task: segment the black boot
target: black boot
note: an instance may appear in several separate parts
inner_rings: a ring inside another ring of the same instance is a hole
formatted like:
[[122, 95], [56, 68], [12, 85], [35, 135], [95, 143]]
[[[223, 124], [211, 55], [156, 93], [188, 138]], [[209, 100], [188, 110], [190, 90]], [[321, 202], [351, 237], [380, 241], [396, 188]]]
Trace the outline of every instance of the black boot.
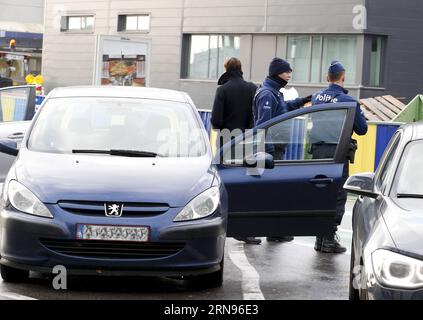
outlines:
[[272, 242], [289, 242], [294, 240], [294, 237], [292, 236], [283, 236], [279, 237], [267, 237], [267, 241]]
[[322, 243], [323, 239], [321, 236], [317, 236], [316, 239], [314, 249], [317, 251], [321, 251], [322, 247]]
[[333, 235], [324, 237], [323, 236], [321, 248], [321, 252], [326, 253], [342, 253], [346, 251], [346, 248], [342, 246], [339, 242], [339, 238], [337, 234], [335, 232]]
[[261, 244], [261, 239], [253, 237], [241, 237], [237, 238], [234, 238], [239, 241], [243, 241], [247, 244]]

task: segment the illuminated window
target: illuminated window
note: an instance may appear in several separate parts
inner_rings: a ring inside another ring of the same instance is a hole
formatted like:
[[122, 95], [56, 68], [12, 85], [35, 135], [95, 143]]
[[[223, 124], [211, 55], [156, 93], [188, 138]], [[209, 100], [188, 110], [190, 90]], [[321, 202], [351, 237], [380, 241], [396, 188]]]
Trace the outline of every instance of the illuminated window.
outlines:
[[144, 15], [119, 15], [118, 18], [118, 31], [121, 32], [129, 31], [138, 32], [136, 31], [143, 32], [148, 32], [150, 29], [150, 15], [146, 14], [142, 14]]
[[223, 65], [225, 60], [231, 57], [235, 57], [239, 58], [240, 54], [240, 37], [231, 35], [184, 35], [184, 59], [182, 74], [183, 78], [200, 79], [217, 79], [224, 71]]
[[357, 45], [357, 37], [348, 35], [333, 35], [324, 36], [297, 35], [293, 36], [288, 36], [287, 58], [293, 69], [293, 81], [304, 83], [326, 83], [326, 77], [328, 68], [332, 60], [338, 60], [343, 64], [346, 70], [346, 82], [350, 84], [357, 83], [356, 67], [357, 55], [356, 51]]
[[94, 16], [90, 15], [82, 16], [62, 16], [61, 21], [61, 32], [92, 32], [94, 29]]

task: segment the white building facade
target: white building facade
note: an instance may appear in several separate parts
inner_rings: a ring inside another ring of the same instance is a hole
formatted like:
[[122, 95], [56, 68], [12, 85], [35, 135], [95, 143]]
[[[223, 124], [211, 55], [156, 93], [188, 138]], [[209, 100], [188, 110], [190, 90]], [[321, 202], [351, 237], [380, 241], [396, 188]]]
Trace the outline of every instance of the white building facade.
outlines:
[[277, 56], [289, 60], [294, 70], [292, 85], [304, 96], [326, 86], [326, 70], [331, 60], [338, 59], [346, 66], [348, 87], [352, 95], [359, 97], [382, 95], [387, 93], [402, 97], [411, 98], [417, 89], [404, 85], [406, 72], [414, 73], [414, 69], [397, 60], [416, 61], [418, 68], [423, 69], [417, 53], [403, 47], [408, 38], [403, 35], [411, 32], [414, 39], [422, 35], [421, 28], [416, 29], [412, 22], [394, 21], [388, 15], [418, 15], [423, 9], [421, 2], [412, 1], [414, 7], [405, 8], [398, 5], [398, 1], [390, 0], [301, 0], [123, 0], [46, 0], [43, 61], [43, 72], [48, 90], [60, 86], [102, 84], [149, 86], [182, 90], [189, 93], [199, 108], [209, 109], [212, 105], [218, 77], [223, 71], [223, 60], [234, 55], [242, 60], [245, 79], [259, 83], [266, 77], [268, 64], [273, 57]]

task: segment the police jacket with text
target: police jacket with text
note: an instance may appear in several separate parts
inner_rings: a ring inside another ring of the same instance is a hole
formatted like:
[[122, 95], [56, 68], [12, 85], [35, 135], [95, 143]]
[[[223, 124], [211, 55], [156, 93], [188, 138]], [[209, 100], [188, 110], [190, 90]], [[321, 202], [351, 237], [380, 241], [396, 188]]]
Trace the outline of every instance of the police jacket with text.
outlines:
[[282, 87], [280, 83], [270, 78], [266, 78], [261, 87], [257, 91], [256, 95], [254, 99], [253, 111], [254, 115], [254, 125], [256, 126], [282, 114], [299, 108], [304, 105], [304, 98], [298, 98], [294, 100], [290, 101], [285, 101], [283, 94], [279, 91]]
[[365, 117], [363, 113], [357, 100], [352, 97], [348, 95], [348, 90], [336, 84], [331, 84], [329, 87], [319, 92], [314, 93], [312, 96], [312, 104], [314, 105], [327, 103], [350, 102], [354, 102], [357, 104], [353, 130], [357, 135], [364, 135], [367, 133], [368, 127]]

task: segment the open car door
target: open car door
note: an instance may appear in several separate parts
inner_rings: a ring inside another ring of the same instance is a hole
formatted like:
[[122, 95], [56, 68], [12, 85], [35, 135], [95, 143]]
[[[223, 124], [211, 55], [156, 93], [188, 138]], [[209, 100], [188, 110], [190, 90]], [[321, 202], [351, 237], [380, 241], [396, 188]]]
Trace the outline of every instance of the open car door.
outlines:
[[[35, 112], [35, 86], [31, 85], [27, 85], [25, 86], [20, 86], [0, 88], [0, 139], [5, 140], [15, 144], [19, 148], [25, 134], [29, 127]], [[16, 158], [15, 156], [8, 155], [4, 153], [0, 153], [0, 184], [4, 181], [9, 170]]]
[[343, 183], [343, 171], [350, 142], [356, 107], [355, 103], [338, 103], [309, 107], [290, 112], [271, 120], [225, 144], [218, 152], [215, 159], [220, 175], [228, 193], [228, 237], [250, 236], [303, 236], [324, 235], [333, 231], [337, 194]]

